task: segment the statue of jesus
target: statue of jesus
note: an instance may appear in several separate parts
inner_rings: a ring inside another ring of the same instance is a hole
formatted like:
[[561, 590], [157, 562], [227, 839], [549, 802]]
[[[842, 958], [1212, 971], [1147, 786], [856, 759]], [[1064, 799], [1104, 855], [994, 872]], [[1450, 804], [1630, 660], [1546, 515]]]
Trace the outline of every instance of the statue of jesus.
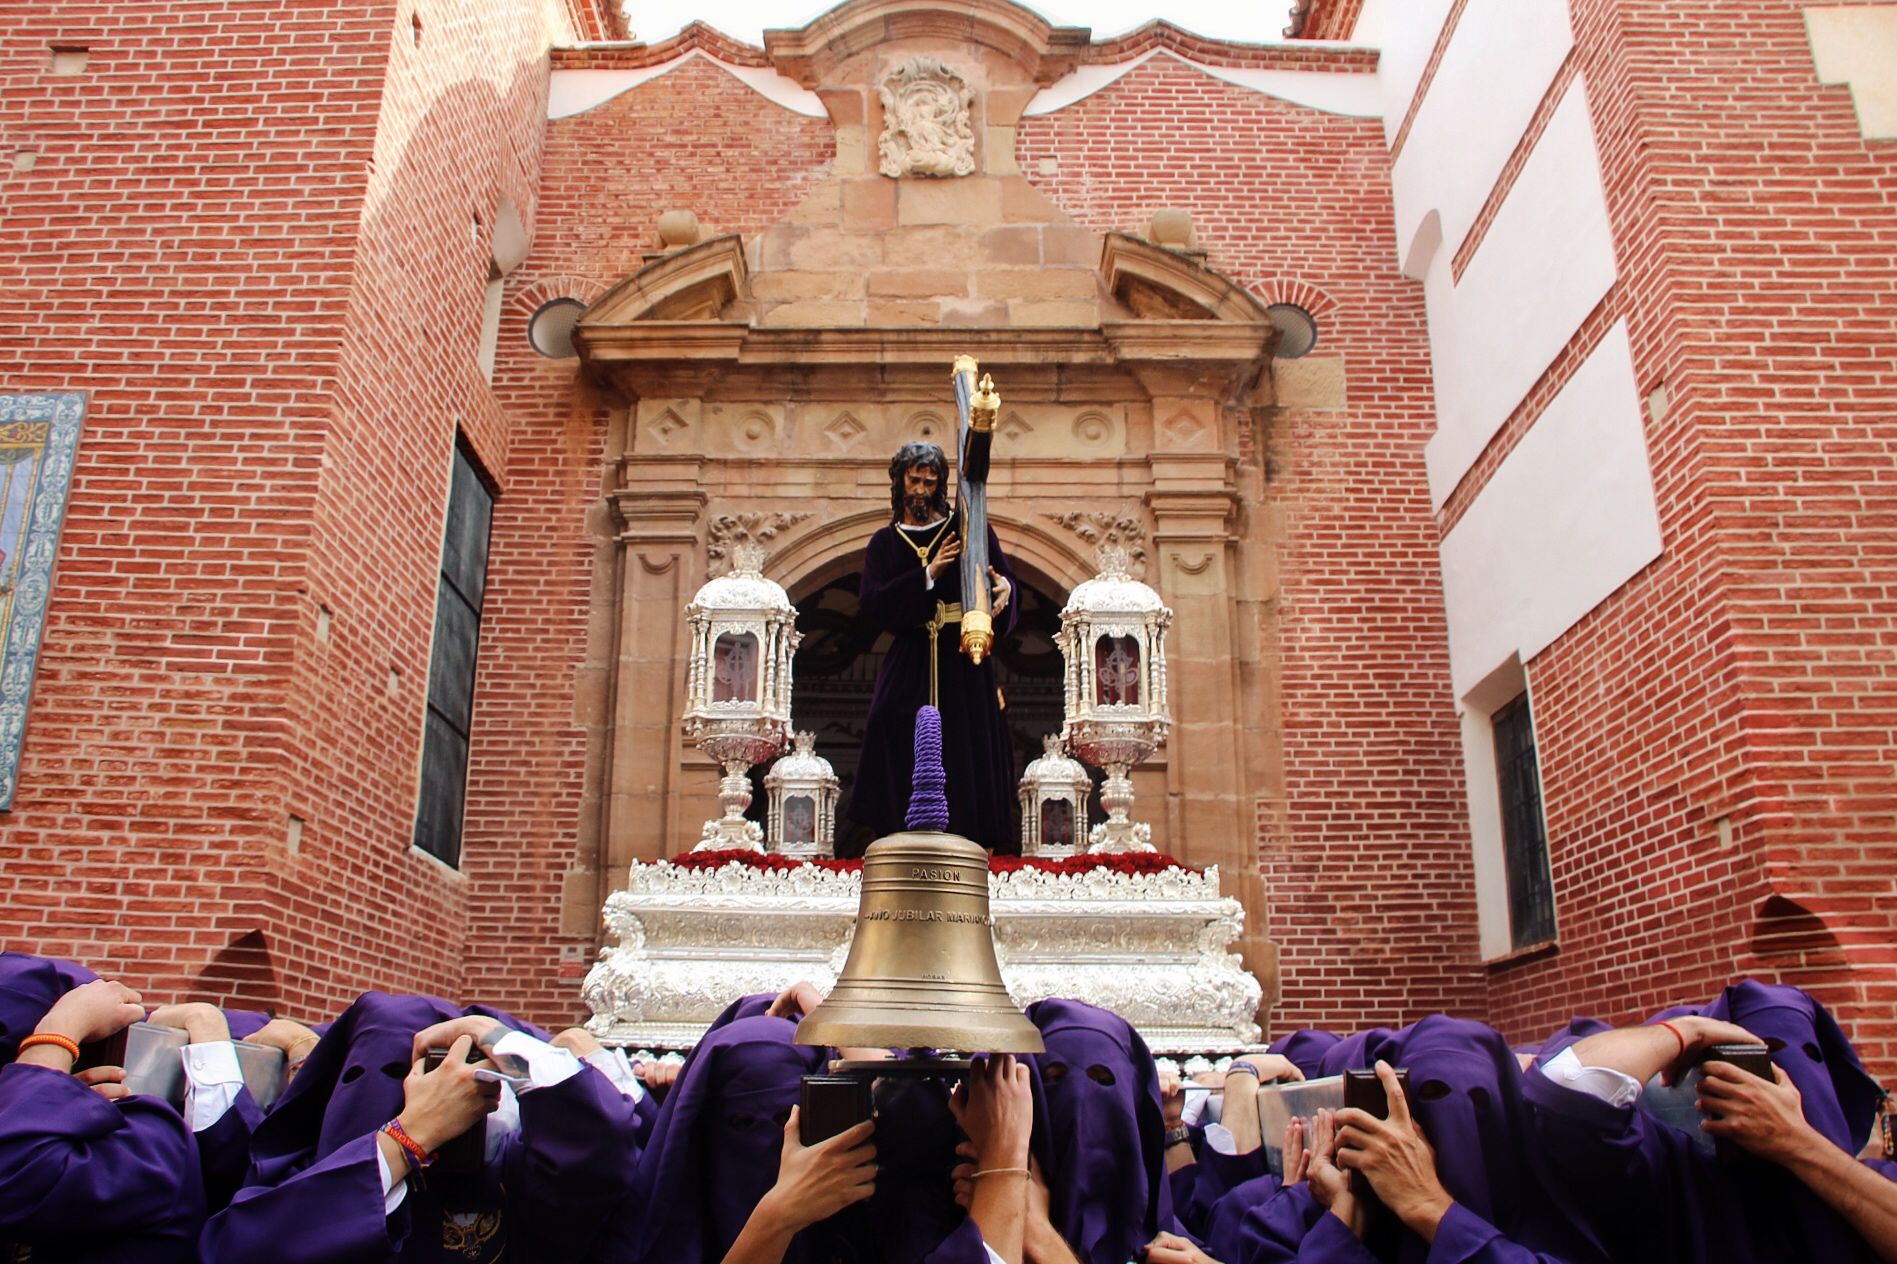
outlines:
[[[958, 650], [961, 583], [959, 519], [947, 503], [948, 464], [941, 447], [913, 441], [900, 448], [890, 462], [892, 521], [869, 540], [859, 590], [860, 608], [867, 620], [895, 637], [875, 683], [857, 775], [846, 815], [879, 837], [902, 831], [910, 796], [916, 711], [930, 700], [932, 677], [942, 724], [950, 830], [1001, 854], [1017, 853], [1020, 845], [1010, 817], [1014, 791], [1012, 748], [991, 656], [977, 666]], [[988, 542], [996, 640], [1009, 635], [1015, 623], [1015, 577], [991, 530]]]

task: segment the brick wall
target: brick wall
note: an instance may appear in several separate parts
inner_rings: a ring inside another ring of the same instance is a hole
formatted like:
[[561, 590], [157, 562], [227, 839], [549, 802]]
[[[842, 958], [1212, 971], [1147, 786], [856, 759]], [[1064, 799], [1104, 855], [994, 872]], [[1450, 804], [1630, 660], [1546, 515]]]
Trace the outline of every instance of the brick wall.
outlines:
[[[8, 315], [21, 336], [0, 347], [0, 388], [92, 390], [14, 810], [0, 827], [7, 879], [0, 893], [9, 946], [76, 956], [164, 996], [185, 991], [322, 1014], [367, 985], [458, 990], [466, 882], [408, 853], [449, 453], [457, 423], [469, 429], [497, 477], [505, 457], [498, 412], [474, 365], [487, 248], [473, 224], [506, 194], [530, 209], [537, 183], [548, 20], [566, 38], [556, 6], [469, 4], [428, 4], [418, 35], [409, 4], [304, 6], [261, 23], [222, 4], [66, 5], [16, 21], [4, 44], [10, 90], [0, 112], [9, 144], [36, 152], [32, 169], [7, 174]], [[47, 73], [52, 44], [90, 46], [83, 74]]]
[[[692, 209], [706, 234], [756, 234], [785, 216], [828, 169], [833, 152], [830, 123], [785, 111], [705, 60], [694, 60], [587, 112], [549, 123], [536, 234], [529, 258], [509, 279], [494, 391], [509, 425], [508, 482], [496, 510], [477, 694], [465, 865], [480, 914], [471, 930], [469, 991], [549, 1021], [584, 1015], [578, 985], [596, 938], [560, 933], [563, 880], [595, 832], [594, 804], [586, 800], [587, 725], [598, 722], [603, 662], [587, 662], [589, 618], [610, 619], [611, 586], [593, 592], [596, 541], [610, 536], [603, 499], [609, 401], [578, 384], [578, 360], [546, 360], [526, 343], [527, 320], [541, 303], [562, 295], [590, 301], [644, 264], [643, 253], [657, 249], [656, 220], [666, 209]], [[556, 53], [556, 66], [580, 59], [591, 68], [643, 54], [630, 49]], [[606, 890], [577, 897], [596, 911]]]
[[1741, 4], [1576, 0], [1577, 47], [1550, 100], [1578, 68], [1586, 76], [1623, 276], [1449, 502], [1451, 524], [1608, 325], [1628, 318], [1642, 392], [1653, 392], [1647, 428], [1666, 553], [1529, 665], [1560, 921], [1560, 950], [1492, 970], [1490, 1017], [1516, 1037], [1537, 1036], [1576, 1011], [1627, 1019], [1679, 999], [1702, 999], [1733, 975], [1747, 972], [1813, 987], [1847, 1017], [1867, 1057], [1883, 1071], [1897, 1064], [1891, 962], [1893, 754], [1897, 754], [1897, 689], [1886, 595], [1897, 559], [1885, 541], [1897, 495], [1889, 420], [1897, 383], [1888, 352], [1894, 225], [1874, 192], [1890, 182], [1892, 153], [1860, 138], [1846, 89], [1817, 86], [1799, 4], [1762, 0]]
[[1470, 864], [1433, 523], [1423, 475], [1422, 446], [1434, 427], [1421, 289], [1396, 272], [1387, 165], [1379, 121], [1331, 116], [1228, 85], [1163, 56], [1145, 63], [1091, 98], [1020, 126], [1019, 164], [1042, 191], [1078, 220], [1099, 230], [1140, 231], [1159, 206], [1189, 209], [1208, 263], [1269, 301], [1299, 302], [1320, 321], [1319, 356], [1342, 356], [1348, 371], [1348, 405], [1341, 409], [1274, 408], [1261, 417], [1262, 454], [1248, 468], [1252, 531], [1279, 518], [1281, 576], [1275, 609], [1282, 652], [1283, 784], [1259, 812], [1267, 929], [1279, 947], [1282, 997], [1272, 1016], [1273, 1031], [1314, 1023], [1344, 1028], [1438, 1011], [1481, 1013]]

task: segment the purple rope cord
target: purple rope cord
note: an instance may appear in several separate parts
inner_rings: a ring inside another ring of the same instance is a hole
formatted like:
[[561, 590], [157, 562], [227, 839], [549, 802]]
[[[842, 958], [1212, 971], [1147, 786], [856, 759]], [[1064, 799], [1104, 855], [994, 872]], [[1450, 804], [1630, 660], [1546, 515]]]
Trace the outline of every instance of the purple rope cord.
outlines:
[[912, 792], [905, 822], [906, 829], [946, 831], [949, 827], [949, 812], [945, 794], [946, 776], [942, 760], [941, 715], [935, 706], [924, 705], [917, 711], [914, 742], [914, 769], [912, 779]]

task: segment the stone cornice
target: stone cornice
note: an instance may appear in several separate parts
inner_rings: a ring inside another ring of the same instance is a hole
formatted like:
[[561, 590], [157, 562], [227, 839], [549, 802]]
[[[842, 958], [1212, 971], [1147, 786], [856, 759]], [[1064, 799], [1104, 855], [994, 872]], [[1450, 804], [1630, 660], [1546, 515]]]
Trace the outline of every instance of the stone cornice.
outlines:
[[1056, 27], [1032, 11], [1009, 0], [958, 0], [950, 6], [935, 0], [848, 0], [798, 30], [767, 30], [764, 34], [765, 52], [781, 73], [810, 89], [826, 83], [843, 61], [877, 44], [899, 39], [941, 39], [993, 48], [1022, 66], [1035, 84], [1047, 85], [1069, 73], [1079, 64], [1090, 44], [1091, 31], [1083, 27]]

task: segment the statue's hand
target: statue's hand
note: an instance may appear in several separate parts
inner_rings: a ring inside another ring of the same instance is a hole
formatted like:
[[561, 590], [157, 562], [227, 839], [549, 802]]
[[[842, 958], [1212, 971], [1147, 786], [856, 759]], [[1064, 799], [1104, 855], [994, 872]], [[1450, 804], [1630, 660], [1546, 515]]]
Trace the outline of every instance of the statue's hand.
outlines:
[[934, 559], [927, 564], [927, 571], [931, 583], [938, 581], [943, 570], [960, 557], [962, 550], [959, 534], [951, 532]]
[[1012, 586], [1008, 580], [999, 573], [997, 569], [991, 566], [989, 572], [993, 591], [991, 612], [994, 617], [999, 618], [1010, 602], [1012, 594]]

